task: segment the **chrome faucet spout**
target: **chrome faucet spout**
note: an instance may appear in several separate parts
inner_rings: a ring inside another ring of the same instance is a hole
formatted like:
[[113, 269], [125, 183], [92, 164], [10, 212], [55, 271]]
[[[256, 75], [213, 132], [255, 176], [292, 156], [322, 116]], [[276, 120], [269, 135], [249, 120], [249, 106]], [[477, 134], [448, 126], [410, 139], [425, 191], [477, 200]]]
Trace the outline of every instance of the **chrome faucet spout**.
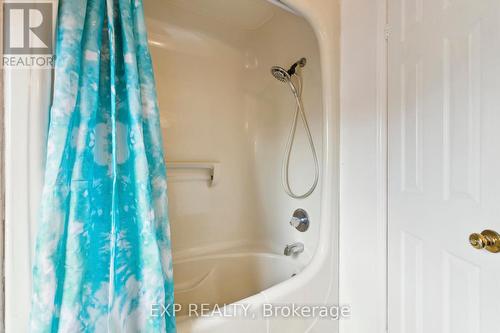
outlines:
[[295, 242], [297, 243], [287, 244], [284, 250], [284, 255], [287, 256], [297, 255], [303, 252], [304, 250], [304, 244], [299, 242]]

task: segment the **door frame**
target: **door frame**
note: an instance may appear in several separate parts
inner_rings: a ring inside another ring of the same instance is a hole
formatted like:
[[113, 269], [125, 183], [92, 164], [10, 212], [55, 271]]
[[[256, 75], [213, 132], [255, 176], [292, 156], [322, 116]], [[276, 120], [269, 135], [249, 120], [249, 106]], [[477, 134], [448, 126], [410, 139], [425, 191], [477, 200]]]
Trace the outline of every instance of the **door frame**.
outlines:
[[341, 148], [340, 201], [340, 252], [339, 283], [340, 303], [350, 305], [352, 310], [351, 320], [340, 321], [340, 333], [356, 333], [363, 332], [386, 333], [388, 329], [388, 243], [388, 102], [388, 38], [390, 31], [388, 24], [388, 0], [341, 0], [341, 94], [340, 101], [341, 105], [340, 144]]
[[[5, 203], [4, 199], [5, 195], [5, 158], [4, 160], [5, 152], [5, 136], [4, 138], [5, 131], [5, 127], [4, 92], [4, 80], [3, 65], [0, 64], [0, 117], [1, 121], [0, 130], [0, 203], [0, 331], [5, 332], [5, 295], [4, 291], [5, 279], [4, 273], [5, 257]], [[0, 55], [2, 59], [2, 64], [3, 64], [3, 3], [0, 7], [0, 27]]]

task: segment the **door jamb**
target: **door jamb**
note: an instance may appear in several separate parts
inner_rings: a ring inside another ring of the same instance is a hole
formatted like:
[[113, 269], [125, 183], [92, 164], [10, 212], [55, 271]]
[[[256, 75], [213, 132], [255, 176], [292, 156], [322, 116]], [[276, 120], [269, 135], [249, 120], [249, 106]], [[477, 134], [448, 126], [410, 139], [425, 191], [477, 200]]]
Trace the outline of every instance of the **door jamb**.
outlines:
[[388, 295], [389, 291], [388, 280], [388, 230], [389, 226], [388, 215], [388, 181], [389, 177], [388, 170], [388, 45], [390, 33], [390, 28], [388, 18], [388, 14], [389, 0], [378, 0], [377, 21], [377, 85], [376, 89], [377, 101], [377, 166], [377, 224], [378, 264], [378, 270], [377, 283], [379, 286], [379, 316], [383, 317], [384, 327], [380, 327], [377, 331], [388, 332], [389, 323], [388, 302]]

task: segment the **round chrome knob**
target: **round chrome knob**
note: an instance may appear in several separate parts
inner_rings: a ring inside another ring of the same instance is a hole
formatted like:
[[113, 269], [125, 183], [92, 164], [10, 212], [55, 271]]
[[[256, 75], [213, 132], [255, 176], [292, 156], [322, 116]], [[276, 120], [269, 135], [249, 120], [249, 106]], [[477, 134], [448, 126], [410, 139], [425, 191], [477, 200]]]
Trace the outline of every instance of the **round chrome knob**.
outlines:
[[296, 210], [295, 210], [292, 217], [290, 221], [290, 225], [297, 229], [298, 231], [303, 232], [307, 231], [309, 227], [310, 221], [309, 222], [309, 217], [306, 211], [302, 209], [298, 209]]

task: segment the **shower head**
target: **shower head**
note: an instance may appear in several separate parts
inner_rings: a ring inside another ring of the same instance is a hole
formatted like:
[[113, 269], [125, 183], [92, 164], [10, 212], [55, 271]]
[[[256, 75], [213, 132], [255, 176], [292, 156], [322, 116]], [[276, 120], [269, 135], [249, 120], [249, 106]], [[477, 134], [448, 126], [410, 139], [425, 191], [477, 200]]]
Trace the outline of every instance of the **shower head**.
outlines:
[[278, 80], [285, 83], [290, 81], [291, 79], [290, 75], [284, 68], [277, 66], [273, 66], [271, 69], [271, 74]]
[[291, 76], [295, 74], [296, 74], [296, 70], [297, 66], [302, 67], [306, 66], [306, 58], [301, 58], [291, 66], [289, 70], [285, 70], [285, 69], [279, 66], [273, 66], [271, 69], [271, 74], [277, 79], [282, 82], [290, 82], [291, 80]]

